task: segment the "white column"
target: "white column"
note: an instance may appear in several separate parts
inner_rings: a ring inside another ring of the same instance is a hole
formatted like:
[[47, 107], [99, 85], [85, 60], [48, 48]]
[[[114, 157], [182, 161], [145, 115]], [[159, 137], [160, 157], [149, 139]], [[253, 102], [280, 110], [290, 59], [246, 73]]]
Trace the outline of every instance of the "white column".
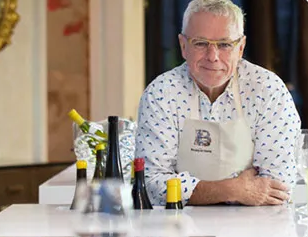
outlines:
[[48, 113], [47, 84], [47, 14], [47, 0], [34, 0], [34, 5], [33, 24], [32, 24], [35, 29], [32, 35], [32, 48], [33, 52], [32, 71], [33, 95], [32, 93], [33, 109], [33, 117], [32, 121], [34, 122], [33, 127], [33, 157], [34, 161], [48, 161], [48, 119], [47, 121]]
[[144, 17], [143, 0], [136, 0], [132, 1], [122, 0], [90, 0], [90, 80], [91, 96], [90, 101], [91, 120], [100, 120], [105, 118], [109, 115], [117, 115], [127, 117], [137, 118], [137, 111], [140, 97], [144, 88], [144, 64], [145, 66], [144, 57]]
[[144, 0], [132, 1], [123, 0], [124, 6], [123, 15], [124, 13], [123, 25], [124, 23], [124, 39], [123, 46], [124, 44], [123, 57], [124, 60], [123, 65], [124, 68], [123, 87], [124, 98], [123, 103], [123, 113], [124, 117], [131, 117], [135, 119], [137, 118], [138, 107], [140, 98], [144, 89], [145, 83], [145, 44], [144, 13]]
[[46, 25], [46, 0], [28, 0], [26, 1], [18, 1], [17, 11], [20, 16], [20, 20], [17, 24], [12, 37], [12, 44], [0, 52], [0, 66], [1, 76], [0, 99], [0, 164], [20, 163], [18, 164], [47, 161], [47, 125], [46, 114], [47, 108], [46, 85]]

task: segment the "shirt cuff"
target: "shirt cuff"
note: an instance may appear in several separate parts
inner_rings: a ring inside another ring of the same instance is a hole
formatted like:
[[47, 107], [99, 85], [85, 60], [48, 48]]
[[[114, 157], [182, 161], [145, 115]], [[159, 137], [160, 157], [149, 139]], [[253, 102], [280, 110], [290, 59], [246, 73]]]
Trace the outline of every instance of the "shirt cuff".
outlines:
[[197, 178], [193, 176], [192, 176], [187, 172], [183, 172], [178, 175], [178, 179], [179, 177], [181, 181], [182, 195], [182, 202], [183, 206], [185, 206], [189, 200], [195, 188], [200, 181], [201, 180]]

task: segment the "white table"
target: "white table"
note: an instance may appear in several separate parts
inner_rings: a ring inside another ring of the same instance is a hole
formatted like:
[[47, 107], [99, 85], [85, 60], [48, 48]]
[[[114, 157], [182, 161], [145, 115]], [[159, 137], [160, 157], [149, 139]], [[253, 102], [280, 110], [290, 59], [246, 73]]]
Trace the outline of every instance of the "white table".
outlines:
[[[76, 168], [75, 164], [73, 164], [39, 186], [39, 204], [70, 204], [74, 195], [76, 180]], [[91, 175], [88, 171], [87, 174], [89, 178], [90, 176]]]
[[[39, 186], [39, 204], [58, 204], [63, 205], [71, 204], [74, 193], [76, 181], [76, 170], [75, 165], [72, 165]], [[298, 184], [294, 189], [292, 200], [296, 203], [302, 203], [307, 202], [308, 198], [306, 186], [302, 184]], [[94, 171], [92, 167], [92, 169], [88, 169], [87, 176], [90, 181]]]
[[[131, 234], [126, 236], [173, 236], [179, 236], [181, 234], [185, 236], [211, 236], [222, 237], [227, 236], [242, 237], [266, 236], [289, 237], [302, 237], [307, 229], [306, 225], [297, 224], [298, 215], [295, 215], [291, 205], [286, 206], [262, 207], [228, 206], [186, 207], [184, 210], [176, 213], [162, 209], [153, 210], [149, 212], [145, 211], [140, 219], [140, 212], [134, 210], [132, 219], [125, 218], [115, 219], [100, 215], [94, 216], [82, 216], [67, 209], [74, 194], [76, 173], [75, 165], [72, 165], [49, 180], [41, 185], [39, 189], [39, 204], [34, 204], [12, 205], [0, 213], [0, 236], [75, 236], [75, 231], [82, 231], [84, 227], [93, 231], [111, 231], [115, 228], [119, 231], [121, 228]], [[295, 190], [295, 194], [293, 200], [297, 203], [306, 201], [306, 190], [304, 185], [298, 185]], [[91, 179], [92, 173], [88, 172], [89, 181]]]
[[307, 228], [303, 226], [296, 224], [292, 206], [253, 207], [237, 206], [218, 206], [196, 207], [185, 207], [183, 211], [176, 212], [172, 210], [157, 209], [143, 212], [137, 211], [133, 211], [131, 217], [112, 217], [102, 214], [95, 214], [91, 216], [85, 216], [73, 212], [62, 206], [53, 205], [31, 204], [16, 204], [9, 207], [0, 213], [0, 236], [76, 236], [75, 230], [80, 232], [92, 230], [93, 233], [102, 232], [109, 232], [113, 231], [130, 233], [122, 236], [203, 236], [230, 237], [302, 237]]

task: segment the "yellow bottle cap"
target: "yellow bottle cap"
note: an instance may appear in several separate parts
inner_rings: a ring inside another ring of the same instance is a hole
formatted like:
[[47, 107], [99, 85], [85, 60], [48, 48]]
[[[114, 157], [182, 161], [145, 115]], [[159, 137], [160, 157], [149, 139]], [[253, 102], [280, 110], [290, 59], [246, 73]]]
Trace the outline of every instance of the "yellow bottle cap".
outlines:
[[86, 169], [87, 167], [87, 162], [84, 160], [78, 160], [76, 163], [77, 170], [78, 169]]
[[177, 178], [176, 180], [178, 181], [178, 199], [181, 200], [182, 198], [182, 196], [181, 191], [182, 193], [181, 184], [181, 180]]
[[74, 109], [72, 109], [68, 114], [71, 119], [77, 124], [79, 125], [83, 124], [85, 120], [81, 117], [79, 113]]
[[169, 203], [174, 203], [178, 202], [179, 198], [178, 200], [178, 183], [177, 179], [170, 179], [168, 180], [167, 181], [167, 195], [166, 199], [168, 200], [165, 200]]
[[176, 178], [172, 178], [172, 179], [167, 180], [167, 187], [172, 186], [177, 186], [178, 184], [178, 182]]
[[177, 191], [178, 193], [177, 192], [178, 198], [178, 200], [181, 200], [181, 180], [179, 178], [175, 178], [173, 179], [177, 181]]
[[131, 178], [134, 178], [135, 176], [134, 165], [134, 161], [135, 160], [131, 161]]
[[95, 148], [97, 151], [100, 150], [105, 150], [107, 146], [107, 144], [105, 143], [99, 143], [101, 144], [97, 144]]

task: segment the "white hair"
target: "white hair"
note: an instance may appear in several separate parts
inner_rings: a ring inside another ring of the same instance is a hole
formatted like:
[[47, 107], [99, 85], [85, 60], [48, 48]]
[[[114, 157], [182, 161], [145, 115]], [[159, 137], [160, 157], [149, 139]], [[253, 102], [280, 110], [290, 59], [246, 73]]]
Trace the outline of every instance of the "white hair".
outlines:
[[236, 26], [239, 34], [242, 35], [244, 34], [244, 14], [241, 8], [240, 8], [236, 5], [230, 0], [192, 0], [188, 5], [185, 11], [183, 16], [182, 29], [182, 33], [185, 33], [186, 30], [190, 19], [194, 13], [201, 12], [209, 12], [215, 15], [222, 16], [230, 17], [232, 21]]

